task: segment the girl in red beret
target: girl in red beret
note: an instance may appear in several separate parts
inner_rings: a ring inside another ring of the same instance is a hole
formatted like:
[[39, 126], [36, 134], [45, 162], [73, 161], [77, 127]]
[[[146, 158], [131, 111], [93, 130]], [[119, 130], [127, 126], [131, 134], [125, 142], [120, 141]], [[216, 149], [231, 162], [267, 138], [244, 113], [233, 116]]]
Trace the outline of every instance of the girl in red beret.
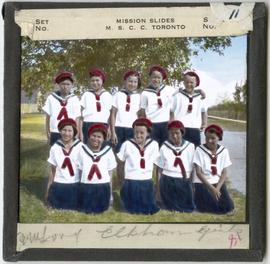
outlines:
[[80, 105], [78, 97], [71, 91], [73, 87], [74, 79], [73, 73], [67, 71], [63, 71], [58, 74], [55, 78], [55, 83], [58, 88], [58, 90], [50, 94], [47, 99], [44, 106], [42, 108], [46, 115], [46, 131], [48, 142], [51, 146], [61, 137], [58, 128], [58, 124], [62, 119], [71, 118], [75, 120], [77, 124], [77, 127], [79, 127], [80, 117], [81, 113], [80, 109]]
[[158, 212], [159, 210], [155, 203], [154, 194], [154, 187], [152, 177], [154, 167], [154, 163], [158, 157], [159, 151], [158, 143], [152, 139], [148, 138], [148, 137], [151, 132], [152, 122], [145, 118], [140, 118], [135, 120], [133, 124], [134, 134], [134, 138], [128, 140], [123, 143], [118, 154], [117, 155], [119, 160], [124, 163], [125, 179], [120, 191], [120, 195], [123, 208], [130, 213], [135, 214], [153, 214]]
[[198, 75], [195, 71], [188, 71], [184, 73], [184, 82], [185, 90], [179, 90], [174, 96], [172, 101], [171, 110], [171, 119], [181, 120], [185, 127], [185, 132], [184, 139], [189, 141], [193, 143], [196, 147], [201, 144], [200, 131], [206, 127], [207, 121], [207, 116], [206, 107], [204, 104], [202, 96], [203, 91], [199, 89], [195, 90], [195, 87], [199, 86], [200, 82], [200, 79]]
[[140, 76], [138, 72], [131, 70], [133, 71], [128, 71], [124, 74], [123, 78], [124, 82], [124, 88], [116, 93], [113, 97], [113, 102], [110, 119], [111, 121], [110, 128], [111, 126], [111, 138], [112, 142], [115, 146], [115, 153], [119, 152], [122, 143], [129, 139], [133, 137], [133, 131], [132, 126], [133, 122], [137, 119], [137, 112], [139, 111], [140, 103], [140, 95], [137, 90], [140, 85]]
[[109, 208], [110, 203], [111, 191], [110, 184], [112, 171], [116, 166], [116, 162], [115, 157], [111, 148], [109, 145], [102, 145], [107, 136], [107, 125], [97, 123], [90, 126], [88, 130], [88, 136], [87, 145], [83, 144], [78, 156], [78, 166], [81, 173], [81, 182], [79, 192], [79, 210], [86, 213], [101, 213], [105, 211]]
[[106, 79], [105, 73], [100, 69], [91, 69], [89, 72], [90, 82], [89, 80], [90, 89], [84, 93], [81, 98], [81, 103], [82, 117], [83, 121], [82, 126], [81, 140], [86, 143], [88, 139], [88, 135], [87, 135], [89, 127], [95, 123], [105, 124], [108, 125], [111, 107], [112, 107], [112, 97], [110, 92], [106, 91], [103, 86]]
[[146, 117], [153, 122], [153, 127], [151, 137], [158, 142], [160, 146], [168, 137], [167, 125], [170, 118], [170, 110], [172, 97], [176, 90], [174, 87], [169, 86], [164, 83], [168, 76], [167, 70], [158, 65], [153, 65], [150, 69], [149, 73], [150, 79], [149, 85], [144, 89], [141, 95], [140, 111], [139, 114], [142, 117]]
[[77, 210], [77, 203], [79, 183], [80, 179], [79, 175], [79, 171], [76, 165], [79, 151], [82, 145], [79, 139], [75, 139], [77, 132], [77, 127], [76, 123], [73, 119], [67, 118], [68, 119], [63, 119], [58, 123], [58, 127], [61, 139], [57, 140], [55, 144], [51, 147], [49, 156], [48, 161], [51, 166], [51, 173], [49, 177], [47, 188], [46, 196], [46, 200], [51, 207], [59, 209], [64, 209]]
[[227, 190], [225, 181], [228, 176], [228, 167], [232, 164], [230, 158], [228, 150], [223, 146], [219, 144], [223, 137], [223, 131], [221, 127], [217, 125], [210, 125], [205, 130], [205, 135], [206, 143], [197, 147], [195, 153], [193, 163], [194, 161], [197, 176], [194, 181], [195, 189], [195, 202], [197, 210], [203, 212], [208, 212], [220, 214], [232, 213], [234, 209], [234, 205]]
[[157, 163], [156, 163], [159, 168], [159, 174], [161, 174], [159, 181], [160, 196], [162, 205], [165, 209], [173, 211], [186, 212], [192, 212], [195, 207], [192, 188], [193, 172], [193, 159], [195, 148], [193, 144], [183, 139], [185, 129], [182, 123], [175, 119], [168, 124], [169, 135], [169, 139], [164, 142], [160, 149], [160, 156]]
[[[139, 109], [140, 103], [140, 93], [138, 93], [138, 89], [140, 86], [140, 81], [141, 83], [139, 72], [131, 70], [125, 73], [123, 77], [124, 82], [124, 86], [122, 90], [118, 91], [113, 97], [113, 104], [110, 117], [111, 137], [112, 142], [115, 147], [114, 149], [115, 153], [118, 153], [122, 144], [127, 140], [133, 137], [133, 130], [132, 126], [133, 122], [137, 119], [137, 113]], [[121, 184], [123, 178], [123, 168], [121, 167], [121, 163], [118, 163], [117, 171], [118, 178]]]

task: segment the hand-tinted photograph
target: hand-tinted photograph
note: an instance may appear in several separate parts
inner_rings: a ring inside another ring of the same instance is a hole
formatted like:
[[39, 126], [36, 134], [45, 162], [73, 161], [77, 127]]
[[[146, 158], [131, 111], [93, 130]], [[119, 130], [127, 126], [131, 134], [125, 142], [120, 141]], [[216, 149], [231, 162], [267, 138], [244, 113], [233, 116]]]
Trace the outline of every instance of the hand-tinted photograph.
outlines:
[[141, 222], [177, 223], [190, 222], [246, 222], [246, 139], [247, 67], [247, 35], [231, 37], [121, 39], [34, 41], [26, 37], [21, 37], [21, 133], [20, 166], [19, 223], [96, 223]]

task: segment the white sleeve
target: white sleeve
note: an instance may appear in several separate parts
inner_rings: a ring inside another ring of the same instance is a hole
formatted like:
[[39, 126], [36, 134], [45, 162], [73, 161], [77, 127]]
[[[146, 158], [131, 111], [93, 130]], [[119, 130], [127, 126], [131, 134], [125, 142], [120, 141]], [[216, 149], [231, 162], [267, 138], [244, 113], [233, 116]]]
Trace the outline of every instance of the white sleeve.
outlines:
[[81, 170], [83, 169], [83, 163], [82, 165], [83, 161], [83, 157], [82, 153], [83, 149], [81, 147], [80, 149], [77, 156], [77, 160], [75, 162], [78, 169]]
[[176, 94], [174, 95], [173, 96], [171, 100], [171, 104], [170, 109], [171, 112], [175, 112], [176, 108], [176, 104], [177, 98], [176, 97], [177, 95]]
[[118, 92], [113, 96], [112, 97], [112, 106], [116, 108], [117, 110], [118, 108]]
[[198, 166], [202, 168], [202, 162], [200, 152], [198, 149], [198, 147], [195, 151], [193, 161], [193, 163], [198, 165]]
[[177, 89], [177, 88], [173, 86], [169, 86], [170, 88], [170, 93], [171, 97], [176, 94], [178, 90]]
[[231, 165], [232, 165], [231, 159], [230, 158], [228, 149], [224, 149], [224, 157], [223, 168], [226, 168], [230, 166]]
[[112, 107], [112, 102], [113, 98], [111, 94], [108, 92], [108, 98], [107, 103], [109, 107], [110, 110]]
[[53, 146], [50, 148], [49, 157], [47, 161], [51, 164], [55, 166], [57, 165], [56, 158], [55, 157], [55, 153], [54, 146]]
[[207, 106], [205, 102], [205, 100], [201, 100], [201, 112], [207, 112]]
[[80, 102], [80, 104], [85, 110], [86, 106], [86, 99], [87, 95], [86, 97], [86, 91], [82, 96]]
[[42, 108], [43, 111], [50, 116], [51, 116], [52, 113], [50, 105], [51, 105], [50, 100], [51, 95], [49, 95], [46, 100], [44, 106]]
[[162, 146], [159, 153], [159, 157], [157, 159], [155, 163], [158, 167], [163, 168], [164, 168], [164, 164], [165, 162], [164, 157], [163, 146]]
[[75, 118], [77, 118], [81, 116], [81, 111], [80, 102], [77, 96], [76, 95], [74, 102], [74, 107], [73, 105], [74, 109], [74, 114]]
[[117, 154], [118, 158], [122, 161], [125, 161], [126, 159], [126, 153], [127, 141], [125, 141], [121, 146], [120, 150]]
[[114, 167], [115, 169], [117, 165], [115, 157], [113, 152], [111, 148], [108, 153], [108, 165], [107, 163], [108, 168], [107, 166], [108, 171], [110, 171], [114, 169]]
[[158, 161], [160, 156], [159, 146], [157, 142], [153, 142], [155, 143], [153, 154], [154, 156], [155, 154], [154, 158], [154, 162], [156, 165]]
[[194, 160], [194, 157], [196, 149], [194, 144], [192, 143], [190, 143], [191, 147], [190, 145], [190, 150], [192, 153], [192, 157]]
[[140, 108], [145, 109], [147, 108], [148, 104], [148, 100], [147, 96], [145, 92], [142, 92], [141, 97], [140, 104]]

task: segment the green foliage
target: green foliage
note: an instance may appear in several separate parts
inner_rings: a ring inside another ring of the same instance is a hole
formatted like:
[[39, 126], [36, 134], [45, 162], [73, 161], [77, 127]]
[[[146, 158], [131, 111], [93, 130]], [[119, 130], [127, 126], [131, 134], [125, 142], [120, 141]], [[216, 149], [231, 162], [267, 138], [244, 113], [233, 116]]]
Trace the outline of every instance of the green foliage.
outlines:
[[154, 215], [147, 216], [143, 215], [133, 215], [126, 213], [121, 210], [119, 192], [119, 186], [113, 184], [114, 206], [102, 214], [95, 215], [91, 214], [86, 214], [73, 211], [57, 210], [46, 207], [44, 203], [45, 190], [47, 185], [48, 169], [47, 159], [49, 148], [46, 143], [45, 132], [43, 125], [44, 120], [40, 114], [28, 114], [22, 116], [21, 137], [21, 159], [20, 182], [20, 202], [19, 221], [22, 223], [80, 223], [106, 222], [114, 223], [119, 222], [184, 222], [241, 222], [245, 221], [245, 196], [231, 189], [229, 189], [235, 204], [236, 212], [233, 216], [196, 213], [185, 213], [171, 212], [163, 210]]
[[[198, 38], [189, 38], [189, 41], [192, 42], [195, 47], [204, 51], [211, 50], [218, 53], [219, 55], [223, 55], [223, 52], [225, 48], [231, 45], [231, 38], [226, 37], [200, 37]], [[195, 49], [193, 51], [193, 55], [196, 55], [196, 53], [199, 51]]]
[[246, 105], [247, 97], [247, 81], [245, 84], [241, 86], [242, 85], [238, 85], [238, 83], [236, 83], [235, 90], [234, 94], [233, 92], [234, 101], [236, 104], [245, 105]]
[[53, 78], [60, 70], [69, 70], [75, 73], [76, 77], [76, 86], [79, 89], [88, 85], [88, 69], [94, 67], [100, 67], [107, 73], [108, 79], [105, 84], [106, 87], [121, 86], [123, 73], [128, 69], [136, 69], [142, 73], [142, 81], [143, 85], [147, 84], [149, 67], [154, 64], [159, 64], [167, 68], [170, 73], [169, 83], [182, 80], [181, 74], [183, 70], [190, 66], [190, 57], [196, 55], [199, 49], [206, 50], [210, 49], [222, 55], [223, 50], [231, 43], [229, 37], [199, 38], [172, 38], [130, 39], [84, 40], [38, 41], [33, 41], [26, 37], [22, 37], [22, 88], [28, 95], [32, 95], [33, 91], [38, 89], [42, 96], [53, 89]]
[[233, 191], [231, 193], [235, 206], [235, 214], [231, 216], [227, 215], [217, 215], [205, 213], [200, 213], [196, 212], [192, 213], [182, 213], [163, 210], [154, 215], [134, 215], [119, 210], [116, 207], [120, 208], [119, 204], [115, 205], [107, 211], [101, 214], [87, 214], [74, 211], [62, 210], [58, 210], [46, 207], [42, 201], [36, 196], [22, 187], [20, 190], [20, 217], [19, 221], [22, 223], [106, 223], [119, 223], [123, 222], [128, 223], [137, 222], [160, 223], [164, 222], [177, 223], [189, 222], [193, 223], [206, 222], [241, 222], [245, 221], [245, 196], [237, 192]]
[[236, 83], [235, 88], [233, 95], [234, 101], [226, 99], [224, 100], [219, 104], [208, 109], [208, 114], [211, 115], [228, 118], [242, 120], [246, 120], [246, 112], [247, 92], [247, 83], [241, 86]]

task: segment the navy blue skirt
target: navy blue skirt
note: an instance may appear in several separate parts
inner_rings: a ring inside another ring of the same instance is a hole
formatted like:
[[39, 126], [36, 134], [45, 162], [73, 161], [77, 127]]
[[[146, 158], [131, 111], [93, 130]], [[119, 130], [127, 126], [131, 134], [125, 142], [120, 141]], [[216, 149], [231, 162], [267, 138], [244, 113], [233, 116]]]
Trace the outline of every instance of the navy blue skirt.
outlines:
[[[221, 194], [221, 196], [218, 201], [214, 198], [208, 189], [204, 184], [200, 183], [195, 183], [195, 195], [194, 193], [196, 207], [198, 211], [203, 212], [207, 212], [219, 214], [225, 214], [232, 211], [234, 208], [234, 204], [231, 198], [230, 197], [225, 184], [224, 183], [220, 190]], [[216, 187], [216, 184], [213, 185]]]
[[50, 135], [50, 146], [54, 145], [55, 142], [59, 139], [61, 139], [61, 134], [56, 132], [51, 132]]
[[122, 144], [127, 140], [133, 138], [133, 130], [132, 128], [122, 127], [115, 127], [115, 131], [118, 139], [118, 142], [116, 146], [115, 147], [115, 151], [117, 154], [120, 150]]
[[154, 214], [158, 212], [159, 210], [155, 203], [153, 181], [151, 180], [131, 180], [125, 179], [124, 183], [120, 191], [120, 195], [123, 208], [130, 213], [135, 214]]
[[173, 211], [186, 212], [192, 212], [195, 208], [194, 198], [193, 196], [192, 183], [188, 180], [186, 180], [182, 178], [175, 178], [164, 175], [162, 175], [160, 179], [160, 192], [162, 203], [165, 209]]
[[110, 183], [96, 184], [85, 184], [81, 183], [79, 187], [79, 196], [78, 200], [79, 204], [79, 210], [86, 213], [101, 213], [107, 210], [108, 210], [110, 203], [110, 197], [111, 193], [110, 188]]
[[196, 147], [200, 145], [201, 145], [200, 129], [196, 128], [190, 128], [186, 127], [185, 130], [185, 132], [183, 136], [184, 139], [194, 144], [195, 146]]
[[153, 125], [151, 133], [151, 138], [152, 138], [159, 143], [159, 147], [160, 146], [168, 139], [168, 122], [162, 122], [160, 123], [153, 123]]
[[75, 210], [77, 209], [78, 201], [78, 191], [79, 183], [69, 184], [65, 184], [61, 183], [53, 182], [49, 190], [48, 197], [48, 202], [51, 207], [58, 209]]

